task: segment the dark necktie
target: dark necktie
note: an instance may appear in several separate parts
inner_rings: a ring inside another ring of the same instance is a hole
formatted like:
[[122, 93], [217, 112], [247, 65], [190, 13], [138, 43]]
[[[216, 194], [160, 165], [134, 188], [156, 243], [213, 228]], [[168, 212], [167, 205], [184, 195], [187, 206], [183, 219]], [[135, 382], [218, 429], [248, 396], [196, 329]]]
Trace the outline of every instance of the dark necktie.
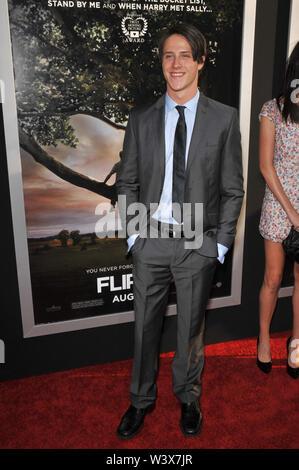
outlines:
[[175, 134], [173, 154], [173, 178], [172, 201], [174, 203], [178, 203], [182, 206], [184, 199], [185, 168], [185, 164], [186, 142], [187, 131], [184, 113], [185, 106], [175, 106], [179, 114], [179, 118], [177, 124]]

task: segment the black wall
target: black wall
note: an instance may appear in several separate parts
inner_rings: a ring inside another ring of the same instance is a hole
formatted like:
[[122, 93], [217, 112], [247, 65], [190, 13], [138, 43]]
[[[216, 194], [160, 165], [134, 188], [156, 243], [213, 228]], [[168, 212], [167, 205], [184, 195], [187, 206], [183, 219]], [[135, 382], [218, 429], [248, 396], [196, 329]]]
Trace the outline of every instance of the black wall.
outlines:
[[[259, 128], [258, 115], [263, 103], [277, 94], [281, 85], [286, 57], [288, 32], [289, 10], [289, 0], [258, 0], [256, 24], [250, 146], [244, 255], [243, 268], [242, 303], [238, 306], [209, 310], [207, 314], [206, 344], [254, 336], [258, 333], [258, 296], [263, 276], [264, 261], [263, 242], [258, 232], [259, 215], [264, 189], [264, 182], [260, 175], [258, 165], [258, 146]], [[124, 324], [25, 339], [23, 338], [14, 246], [2, 114], [1, 108], [0, 127], [0, 145], [1, 159], [0, 174], [1, 226], [0, 235], [1, 257], [0, 337], [5, 343], [5, 364], [0, 364], [0, 381], [56, 371], [131, 358], [133, 353], [133, 323]], [[280, 298], [272, 323], [272, 332], [290, 329], [292, 324], [292, 307], [290, 298]], [[161, 347], [162, 352], [174, 350], [176, 334], [176, 317], [167, 317], [165, 323]]]

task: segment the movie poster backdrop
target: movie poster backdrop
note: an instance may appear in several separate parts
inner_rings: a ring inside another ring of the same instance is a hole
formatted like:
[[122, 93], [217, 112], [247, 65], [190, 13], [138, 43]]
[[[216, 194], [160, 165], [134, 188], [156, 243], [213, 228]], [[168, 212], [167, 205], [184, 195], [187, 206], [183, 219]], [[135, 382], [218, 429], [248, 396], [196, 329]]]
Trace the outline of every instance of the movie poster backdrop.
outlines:
[[[210, 97], [239, 108], [243, 15], [243, 0], [152, 0], [104, 1], [8, 0], [9, 20], [12, 50], [23, 188], [34, 321], [35, 325], [50, 324], [131, 311], [133, 307], [132, 257], [126, 255], [126, 243], [116, 230], [108, 230], [118, 218], [115, 178], [119, 167], [125, 129], [130, 109], [134, 106], [150, 102], [165, 92], [165, 84], [157, 51], [158, 32], [178, 21], [190, 22], [198, 27], [206, 37], [208, 45], [208, 56], [199, 89]], [[230, 297], [231, 291], [232, 267], [234, 248], [227, 253], [225, 265], [218, 264], [210, 299]], [[175, 304], [175, 287], [172, 286], [168, 305]]]

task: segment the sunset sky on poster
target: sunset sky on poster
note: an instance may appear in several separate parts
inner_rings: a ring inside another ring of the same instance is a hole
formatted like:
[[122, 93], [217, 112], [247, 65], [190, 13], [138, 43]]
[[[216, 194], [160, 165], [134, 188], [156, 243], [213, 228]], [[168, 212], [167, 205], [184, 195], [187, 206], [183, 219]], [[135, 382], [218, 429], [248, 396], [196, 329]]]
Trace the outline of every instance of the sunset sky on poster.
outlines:
[[[87, 190], [78, 187], [63, 180], [38, 163], [28, 154], [22, 151], [22, 161], [24, 192], [26, 211], [28, 237], [44, 237], [57, 234], [63, 229], [72, 230], [80, 230], [81, 234], [95, 231], [95, 224], [100, 217], [94, 213], [96, 206], [100, 203], [109, 203], [109, 200]], [[91, 177], [103, 181], [113, 166], [119, 159], [119, 152], [122, 148], [124, 132], [113, 128], [100, 120], [89, 116], [78, 115], [71, 118], [71, 122], [79, 142], [76, 149], [60, 144], [56, 147], [48, 147], [47, 152], [72, 169]], [[115, 175], [106, 183], [112, 185], [115, 181]]]

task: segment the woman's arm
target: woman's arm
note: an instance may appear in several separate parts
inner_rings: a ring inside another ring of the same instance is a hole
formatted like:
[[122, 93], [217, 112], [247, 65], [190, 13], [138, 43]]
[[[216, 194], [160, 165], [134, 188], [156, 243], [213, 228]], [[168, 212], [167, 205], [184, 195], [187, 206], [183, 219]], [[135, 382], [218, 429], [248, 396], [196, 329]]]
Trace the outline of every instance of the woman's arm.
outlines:
[[275, 128], [272, 122], [262, 115], [260, 125], [260, 143], [259, 147], [260, 163], [260, 170], [268, 186], [283, 208], [292, 224], [296, 230], [299, 230], [299, 215], [291, 203], [284, 191], [280, 181], [273, 165], [274, 150], [275, 142]]

